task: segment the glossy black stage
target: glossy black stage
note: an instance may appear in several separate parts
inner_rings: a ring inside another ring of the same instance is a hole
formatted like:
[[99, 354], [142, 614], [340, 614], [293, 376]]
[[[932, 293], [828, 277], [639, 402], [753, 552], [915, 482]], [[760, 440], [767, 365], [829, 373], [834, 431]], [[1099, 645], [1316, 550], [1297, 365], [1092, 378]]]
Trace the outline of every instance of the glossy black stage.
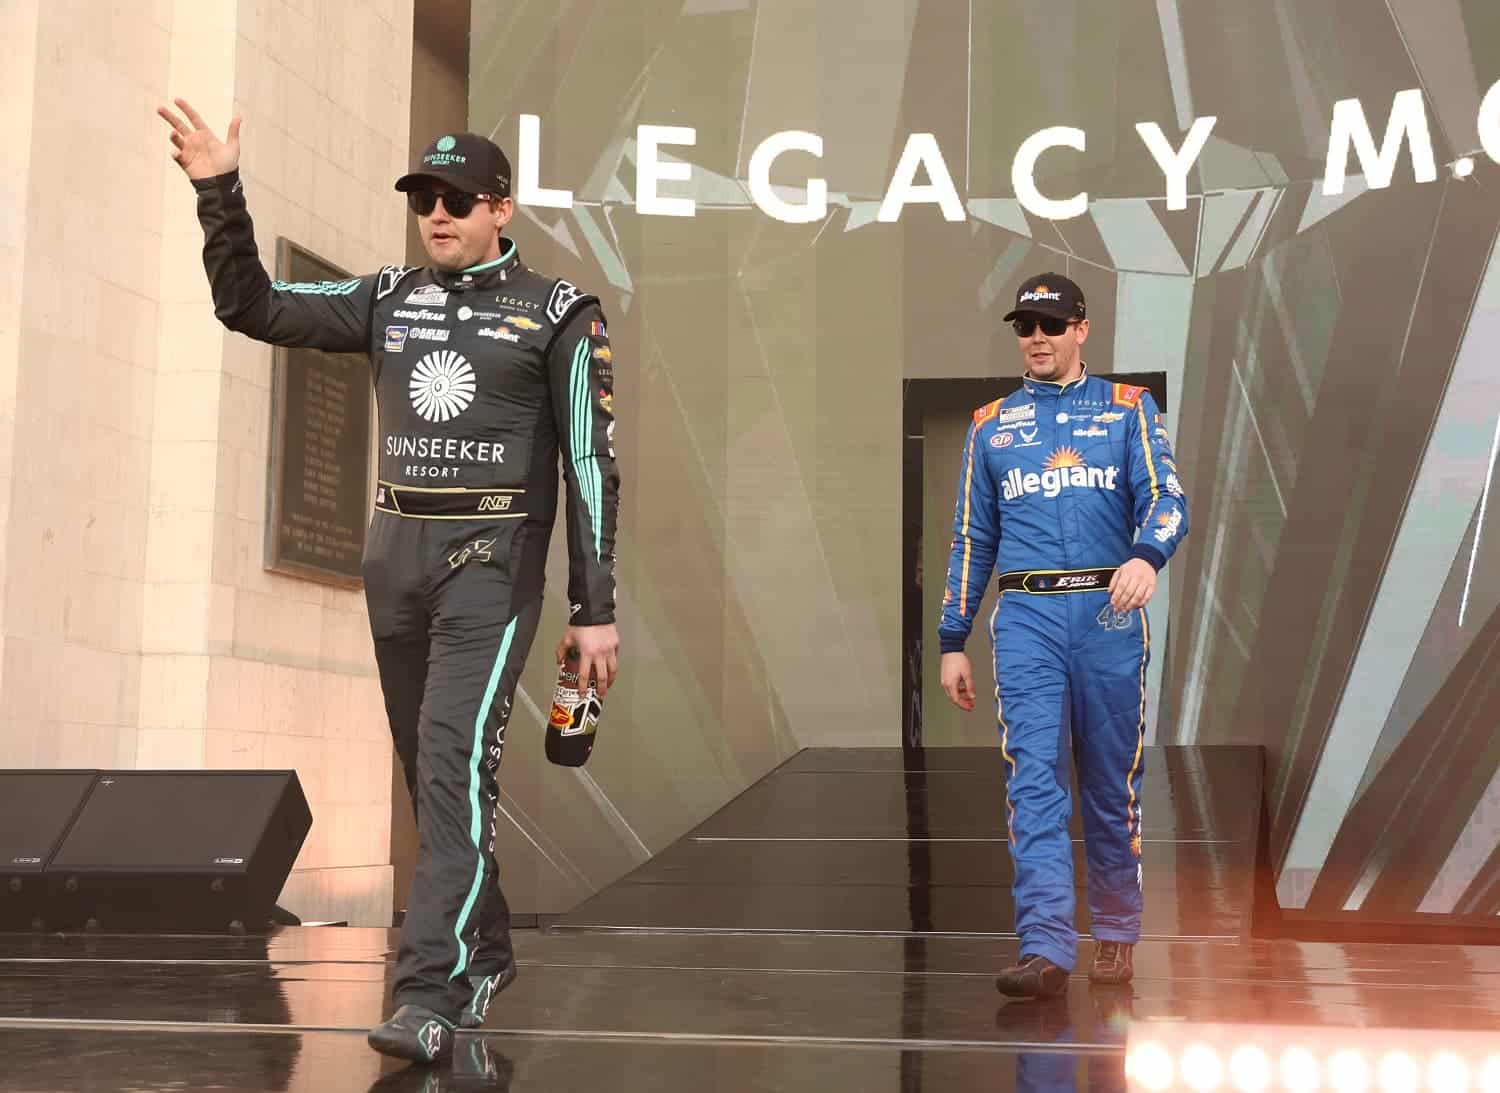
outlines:
[[1152, 749], [1145, 787], [1146, 930], [1131, 987], [1101, 991], [1084, 978], [1089, 942], [1067, 995], [1048, 1004], [1005, 1000], [994, 991], [993, 975], [1016, 957], [998, 752], [987, 749], [804, 751], [664, 852], [545, 931], [518, 931], [519, 981], [496, 1001], [484, 1031], [461, 1035], [454, 1062], [418, 1069], [372, 1054], [363, 1036], [387, 1008], [394, 931], [348, 928], [288, 928], [268, 937], [0, 935], [0, 1090], [407, 1090], [910, 1091], [1123, 1089], [1123, 1035], [1131, 1018], [1482, 1030], [1500, 1028], [1500, 948], [1335, 944], [1251, 939], [1253, 871], [1261, 807], [1258, 749]]

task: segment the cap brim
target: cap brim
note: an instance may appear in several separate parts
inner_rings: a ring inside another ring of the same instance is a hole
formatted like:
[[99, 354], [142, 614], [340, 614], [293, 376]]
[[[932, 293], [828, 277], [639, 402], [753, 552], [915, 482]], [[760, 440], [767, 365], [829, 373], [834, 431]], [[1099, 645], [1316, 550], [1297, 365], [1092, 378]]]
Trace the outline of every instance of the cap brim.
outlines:
[[398, 192], [408, 192], [421, 189], [433, 181], [437, 181], [464, 192], [474, 194], [492, 192], [490, 189], [474, 180], [454, 173], [441, 171], [411, 172], [398, 178], [393, 188]]
[[1024, 315], [1039, 315], [1056, 318], [1065, 319], [1079, 318], [1070, 311], [1061, 308], [1055, 309], [1033, 306], [1023, 307], [1011, 311], [1003, 317], [1002, 322], [1010, 322]]

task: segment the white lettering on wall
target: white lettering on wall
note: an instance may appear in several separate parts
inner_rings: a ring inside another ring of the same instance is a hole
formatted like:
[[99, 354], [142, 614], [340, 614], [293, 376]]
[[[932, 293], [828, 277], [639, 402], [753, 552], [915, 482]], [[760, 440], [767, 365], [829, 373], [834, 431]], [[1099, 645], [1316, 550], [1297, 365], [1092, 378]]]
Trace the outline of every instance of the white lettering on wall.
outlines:
[[1432, 182], [1437, 176], [1427, 118], [1420, 89], [1410, 89], [1396, 93], [1382, 146], [1377, 154], [1362, 104], [1356, 99], [1341, 100], [1335, 104], [1328, 147], [1322, 193], [1329, 196], [1343, 194], [1351, 145], [1357, 156], [1369, 189], [1374, 190], [1388, 187], [1391, 183], [1403, 142], [1409, 139], [1416, 182]]
[[1050, 127], [1028, 137], [1019, 148], [1013, 161], [1011, 179], [1016, 196], [1023, 208], [1035, 215], [1054, 220], [1066, 220], [1082, 215], [1087, 211], [1087, 192], [1082, 192], [1064, 200], [1052, 200], [1042, 195], [1035, 182], [1035, 167], [1043, 152], [1053, 148], [1066, 147], [1081, 151], [1086, 150], [1086, 135], [1083, 130], [1069, 127]]

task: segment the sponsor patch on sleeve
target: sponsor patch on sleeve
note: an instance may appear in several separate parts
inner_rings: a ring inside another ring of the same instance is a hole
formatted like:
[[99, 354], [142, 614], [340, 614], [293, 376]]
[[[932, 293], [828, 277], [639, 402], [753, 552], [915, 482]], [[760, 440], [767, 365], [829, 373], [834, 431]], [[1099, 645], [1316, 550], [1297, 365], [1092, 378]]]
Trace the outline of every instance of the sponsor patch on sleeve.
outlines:
[[1113, 403], [1120, 406], [1135, 407], [1146, 388], [1138, 386], [1115, 383], [1113, 387]]
[[555, 324], [560, 324], [573, 304], [584, 295], [577, 287], [565, 280], [558, 280], [549, 298], [546, 308], [547, 317]]
[[975, 424], [981, 424], [995, 418], [998, 414], [1001, 406], [1000, 399], [979, 408], [974, 411], [974, 420]]

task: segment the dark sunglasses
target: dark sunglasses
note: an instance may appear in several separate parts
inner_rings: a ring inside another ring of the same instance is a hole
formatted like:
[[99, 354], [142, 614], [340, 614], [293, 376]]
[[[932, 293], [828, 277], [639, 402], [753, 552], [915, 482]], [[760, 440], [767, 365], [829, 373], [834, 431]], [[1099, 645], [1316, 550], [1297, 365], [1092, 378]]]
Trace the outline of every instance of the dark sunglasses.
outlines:
[[449, 215], [457, 219], [465, 219], [470, 215], [478, 202], [482, 201], [499, 200], [498, 195], [484, 194], [473, 194], [457, 191], [450, 191], [439, 193], [427, 190], [408, 191], [407, 198], [409, 206], [413, 212], [420, 216], [432, 215], [440, 198]]
[[1068, 327], [1074, 325], [1073, 320], [1048, 316], [1039, 317], [1023, 317], [1015, 319], [1012, 324], [1014, 331], [1019, 337], [1026, 338], [1032, 335], [1039, 324], [1044, 334], [1050, 337], [1055, 337], [1064, 333]]

